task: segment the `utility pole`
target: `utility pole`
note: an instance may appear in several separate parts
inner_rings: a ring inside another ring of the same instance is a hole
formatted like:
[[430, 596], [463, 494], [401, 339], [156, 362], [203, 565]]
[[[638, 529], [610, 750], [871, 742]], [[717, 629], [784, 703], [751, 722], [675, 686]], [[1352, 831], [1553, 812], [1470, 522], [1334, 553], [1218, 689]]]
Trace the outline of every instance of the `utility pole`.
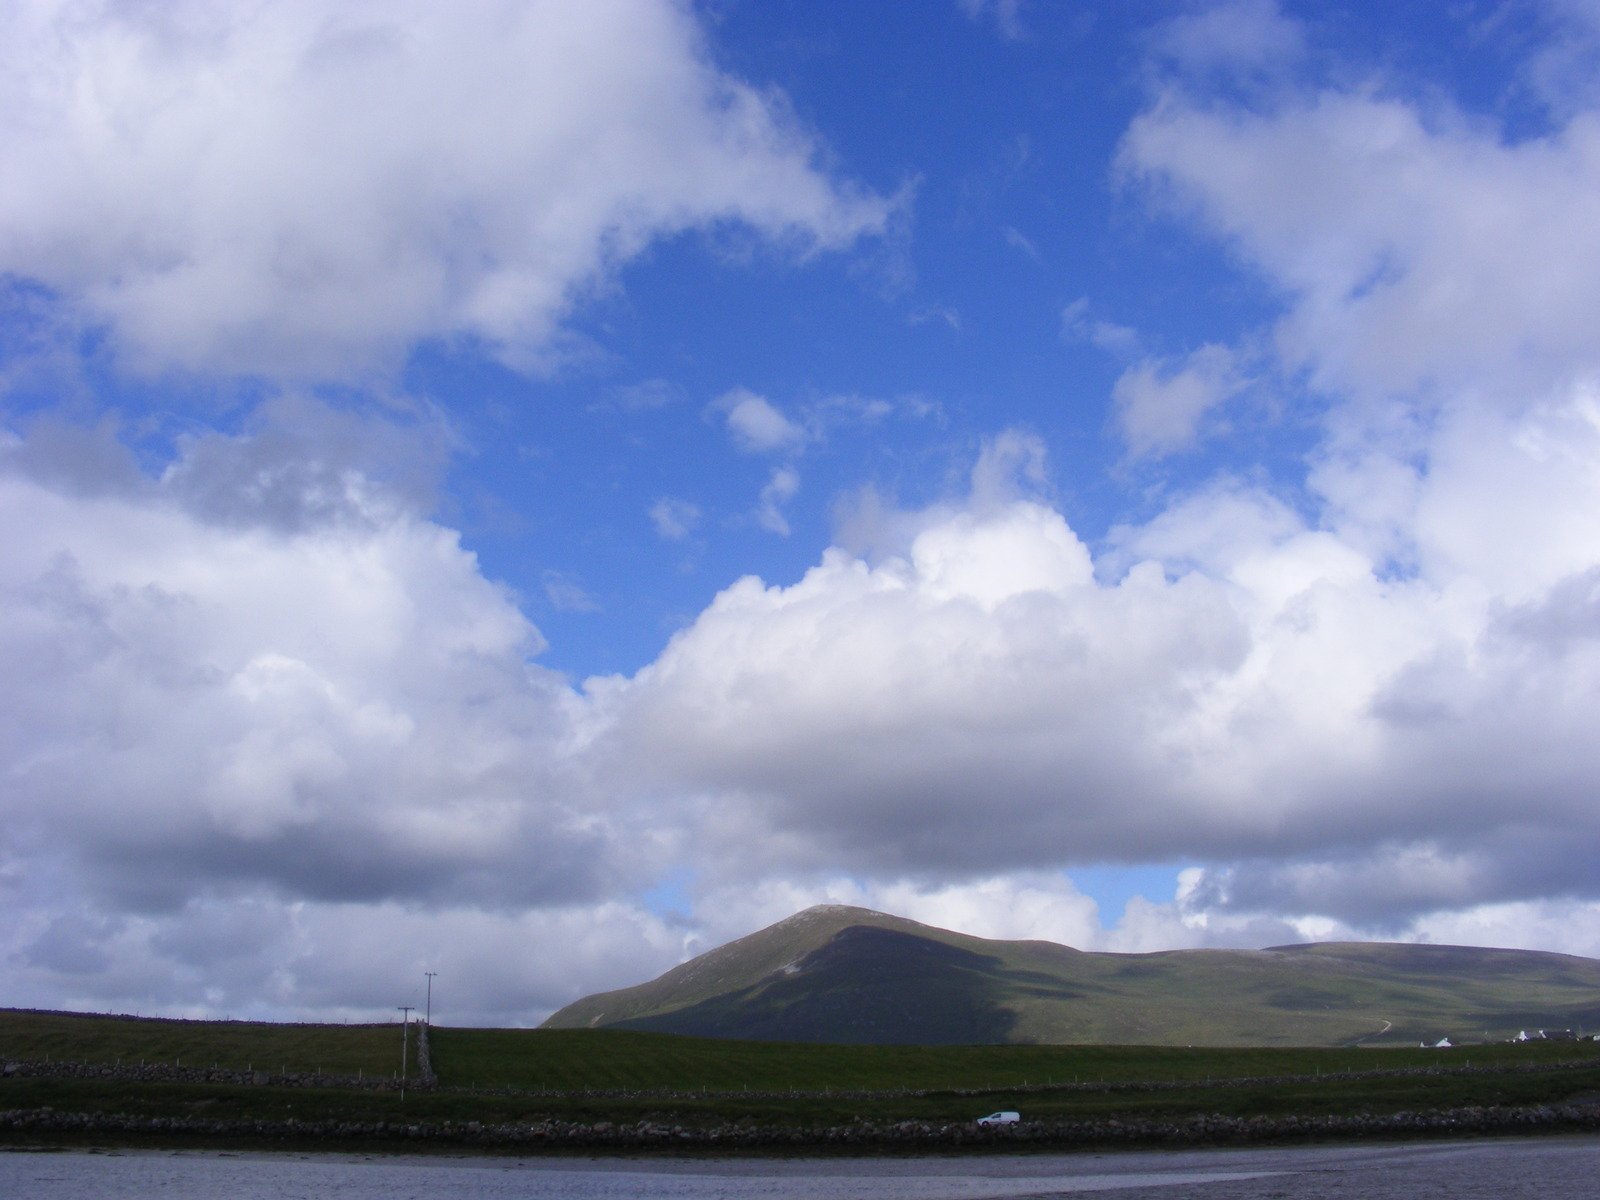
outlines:
[[400, 1082], [400, 1089], [401, 1099], [404, 1100], [407, 1069], [408, 1036], [409, 1028], [409, 1012], [414, 1010], [414, 1006], [396, 1006], [403, 1015], [402, 1052], [402, 1068]]
[[425, 974], [427, 978], [427, 994], [425, 1022], [431, 1033], [431, 987], [432, 979], [436, 976], [437, 972], [427, 971]]

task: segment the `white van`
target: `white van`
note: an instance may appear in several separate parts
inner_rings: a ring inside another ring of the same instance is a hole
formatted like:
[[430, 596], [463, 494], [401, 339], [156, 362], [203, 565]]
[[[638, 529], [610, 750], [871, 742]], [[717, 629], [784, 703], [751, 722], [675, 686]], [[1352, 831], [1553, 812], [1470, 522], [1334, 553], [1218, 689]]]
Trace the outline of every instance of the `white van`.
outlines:
[[987, 1126], [1010, 1125], [1020, 1123], [1020, 1114], [1015, 1111], [997, 1111], [997, 1112], [978, 1118], [976, 1122], [979, 1126]]

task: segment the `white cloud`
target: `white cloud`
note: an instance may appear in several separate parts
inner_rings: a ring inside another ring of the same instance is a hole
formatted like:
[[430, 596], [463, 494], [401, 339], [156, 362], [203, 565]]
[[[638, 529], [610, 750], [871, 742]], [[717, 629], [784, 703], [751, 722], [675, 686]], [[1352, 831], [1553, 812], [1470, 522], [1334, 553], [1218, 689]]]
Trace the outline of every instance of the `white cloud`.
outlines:
[[935, 306], [919, 310], [908, 315], [907, 320], [910, 325], [920, 325], [936, 322], [942, 323], [953, 333], [959, 335], [962, 331], [962, 321], [959, 311], [947, 306]]
[[[1516, 948], [1600, 957], [1600, 937], [1595, 934], [1596, 901], [1562, 896], [1505, 902], [1461, 903], [1400, 918], [1387, 913], [1376, 922], [1311, 914], [1283, 917], [1292, 897], [1257, 892], [1258, 907], [1251, 907], [1226, 894], [1238, 876], [1195, 869], [1185, 873], [1173, 900], [1158, 903], [1135, 897], [1124, 919], [1103, 937], [1104, 948], [1125, 951], [1211, 946], [1251, 948], [1299, 942], [1381, 940]], [[1358, 873], [1387, 889], [1404, 883], [1399, 879], [1376, 879], [1377, 873], [1361, 863], [1352, 863]], [[1409, 851], [1384, 861], [1383, 866], [1394, 869], [1411, 865], [1416, 857]]]
[[1304, 54], [1305, 42], [1303, 27], [1283, 15], [1276, 0], [1225, 0], [1174, 17], [1158, 28], [1153, 38], [1155, 51], [1188, 71], [1202, 74], [1213, 71], [1279, 73]]
[[[635, 855], [614, 840], [609, 816], [566, 767], [574, 700], [560, 679], [528, 662], [543, 642], [502, 589], [484, 579], [454, 532], [418, 517], [398, 494], [332, 465], [319, 477], [272, 471], [269, 454], [250, 439], [197, 443], [160, 480], [86, 492], [64, 477], [38, 478], [29, 441], [17, 439], [0, 465], [0, 663], [9, 684], [0, 698], [0, 757], [8, 780], [5, 855], [39, 887], [54, 873], [118, 904], [154, 911], [220, 888], [259, 886], [313, 899], [370, 902], [395, 897], [538, 903], [598, 894]], [[254, 520], [190, 483], [199, 460], [221, 473], [224, 450], [256, 472], [239, 476], [245, 493], [259, 477], [316, 493], [323, 478], [341, 480], [339, 506], [268, 503]], [[303, 463], [301, 444], [264, 435], [264, 445], [288, 444], [289, 463]]]
[[[0, 441], [0, 770], [7, 781], [0, 835], [1, 952], [25, 1002], [243, 1006], [264, 994], [275, 1012], [368, 1013], [394, 1003], [373, 984], [435, 968], [466, 983], [456, 1012], [499, 1021], [653, 973], [684, 952], [827, 898], [977, 931], [1134, 949], [1379, 934], [1594, 951], [1595, 701], [1600, 692], [1600, 257], [1592, 232], [1600, 140], [1591, 112], [1518, 142], [1439, 103], [1426, 110], [1384, 90], [1255, 93], [1249, 109], [1177, 84], [1129, 129], [1121, 169], [1226, 242], [1284, 302], [1262, 378], [1311, 381], [1319, 408], [1305, 488], [1263, 473], [1206, 480], [1091, 548], [1051, 501], [1042, 439], [1007, 431], [982, 449], [967, 497], [911, 512], [864, 492], [837, 540], [798, 581], [732, 583], [636, 677], [590, 680], [580, 693], [533, 663], [540, 635], [429, 508], [447, 438], [424, 419], [392, 428], [300, 400], [277, 400], [239, 435], [190, 437], [161, 471], [140, 470], [110, 425], [85, 433], [44, 423]], [[530, 9], [474, 9], [504, 19], [494, 38], [432, 6], [387, 29], [383, 10], [279, 5], [213, 18], [210, 9], [27, 8], [5, 37], [4, 113], [28, 126], [4, 144], [0, 268], [40, 279], [109, 323], [123, 348], [150, 363], [304, 370], [382, 359], [422, 336], [481, 336], [513, 356], [546, 348], [566, 306], [660, 233], [727, 219], [822, 246], [874, 229], [882, 207], [830, 183], [774, 105], [709, 68], [681, 9], [641, 4], [554, 8], [552, 45], [530, 46]], [[1211, 345], [1184, 362], [1133, 366], [1116, 397], [1130, 448], [1159, 455], [1192, 439], [1241, 383], [1237, 352]], [[829, 428], [822, 407], [798, 420], [741, 389], [717, 409], [743, 448], [773, 456], [754, 520], [784, 534], [800, 449]], [[1137, 898], [1109, 931], [1058, 871], [1077, 862], [1196, 861], [1173, 898]], [[694, 873], [695, 910], [681, 930], [611, 896], [643, 894], [670, 867]], [[1062, 315], [1066, 330], [1128, 355], [1138, 338], [1076, 303]], [[649, 514], [662, 537], [687, 536], [699, 513], [665, 498]], [[106, 20], [44, 52], [41, 32], [81, 11]], [[395, 73], [422, 32], [441, 50], [429, 74]], [[381, 172], [436, 164], [435, 186], [396, 192]], [[1271, 42], [1234, 39], [1226, 57], [1261, 66]], [[526, 70], [546, 54], [617, 78]], [[304, 146], [292, 139], [311, 109], [334, 114]], [[86, 150], [122, 114], [138, 135]], [[572, 103], [495, 104], [546, 87]], [[372, 137], [379, 153], [346, 161], [339, 147]]]
[[1209, 681], [1227, 679], [1248, 649], [1247, 631], [1222, 590], [1194, 578], [1167, 583], [1158, 571], [1138, 571], [1113, 589], [1096, 586], [1088, 554], [1057, 514], [1023, 501], [983, 516], [961, 513], [919, 532], [906, 555], [872, 566], [834, 551], [792, 588], [767, 588], [749, 579], [729, 589], [625, 691], [619, 735], [688, 787], [717, 791], [743, 818], [718, 810], [734, 839], [749, 834], [745, 820], [773, 827], [802, 863], [842, 860], [858, 869], [984, 870], [1127, 852], [1160, 855], [1203, 827], [1196, 749], [1182, 745], [1184, 727], [1209, 724], [1202, 699]]
[[[1544, 41], [1535, 47], [1523, 70], [1524, 77], [1540, 100], [1560, 119], [1600, 105], [1600, 17], [1600, 11], [1588, 0], [1551, 0], [1534, 11], [1534, 18], [1546, 25]], [[1502, 34], [1494, 25], [1521, 15], [1515, 10], [1502, 10], [1492, 14], [1482, 32], [1491, 39]]]
[[1236, 353], [1225, 345], [1207, 344], [1177, 362], [1147, 359], [1127, 369], [1112, 388], [1118, 424], [1131, 452], [1136, 456], [1166, 455], [1194, 444], [1204, 419], [1246, 387]]
[[1429, 914], [1416, 920], [1407, 933], [1415, 939], [1440, 944], [1498, 946], [1544, 950], [1600, 958], [1600, 903], [1557, 899], [1485, 905]]
[[1287, 918], [1273, 913], [1250, 913], [1216, 912], [1196, 903], [1193, 896], [1200, 872], [1195, 870], [1183, 872], [1174, 899], [1156, 903], [1140, 895], [1131, 898], [1116, 926], [1103, 932], [1098, 948], [1119, 953], [1148, 953], [1177, 949], [1220, 948], [1260, 949], [1269, 946], [1319, 940], [1360, 940], [1346, 927], [1314, 929], [1312, 922]]
[[1024, 35], [1021, 13], [1024, 5], [1022, 0], [957, 0], [959, 6], [968, 18], [977, 21], [992, 19], [996, 30], [1002, 38], [1013, 41], [1020, 40]]
[[569, 574], [555, 569], [548, 569], [541, 573], [541, 580], [547, 599], [556, 611], [571, 613], [590, 613], [599, 611], [601, 607], [580, 581]]
[[1584, 112], [1550, 135], [1511, 143], [1492, 128], [1446, 108], [1427, 111], [1377, 92], [1289, 94], [1267, 111], [1247, 111], [1171, 98], [1133, 122], [1122, 149], [1121, 166], [1214, 230], [1288, 295], [1290, 304], [1276, 331], [1279, 351], [1290, 368], [1308, 368], [1320, 388], [1370, 403], [1419, 390], [1457, 402], [1515, 403], [1560, 383], [1575, 364], [1600, 360], [1600, 335], [1589, 315], [1600, 307], [1600, 242], [1589, 235], [1592, 196], [1600, 185], [1600, 122]]
[[744, 388], [734, 388], [719, 398], [711, 405], [712, 411], [722, 414], [734, 442], [741, 450], [751, 453], [771, 453], [797, 450], [808, 440], [805, 429], [791, 420], [766, 398]]
[[990, 938], [1047, 940], [1075, 946], [1089, 946], [1100, 936], [1095, 905], [1058, 872], [1026, 872], [957, 882], [930, 882], [907, 879], [863, 880], [841, 877], [774, 877], [750, 884], [709, 889], [696, 896], [697, 931], [686, 948], [696, 954], [781, 920], [813, 904], [841, 904], [884, 912], [933, 926]]
[[1017, 430], [1006, 430], [984, 442], [971, 473], [969, 506], [978, 512], [1003, 507], [1018, 499], [1034, 497], [1043, 492], [1048, 482], [1045, 444], [1039, 436]]
[[981, 937], [1011, 940], [1042, 940], [1080, 947], [1093, 944], [1100, 935], [1096, 903], [1079, 892], [1063, 875], [1045, 872], [1026, 872], [930, 886], [900, 882], [878, 886], [872, 891], [873, 907], [909, 917], [936, 927], [952, 929]]
[[664, 497], [657, 500], [649, 509], [649, 517], [658, 535], [667, 540], [680, 541], [687, 537], [698, 525], [702, 515], [699, 507], [690, 502], [670, 497]]
[[800, 477], [794, 467], [782, 466], [773, 469], [768, 482], [762, 489], [756, 515], [757, 524], [770, 532], [786, 537], [790, 535], [790, 526], [782, 508], [799, 491]]
[[[1587, 314], [1597, 306], [1595, 245], [1582, 210], [1600, 175], [1594, 113], [1570, 108], [1552, 132], [1516, 140], [1435, 100], [1427, 109], [1370, 86], [1359, 92], [1284, 93], [1248, 112], [1172, 91], [1133, 126], [1123, 148], [1123, 166], [1224, 238], [1288, 299], [1275, 344], [1286, 369], [1307, 372], [1328, 405], [1308, 484], [1324, 532], [1414, 595], [1432, 597], [1411, 617], [1410, 650], [1369, 698], [1370, 718], [1385, 734], [1372, 748], [1371, 782], [1350, 784], [1355, 795], [1390, 794], [1395, 830], [1387, 840], [1373, 833], [1338, 855], [1310, 850], [1278, 858], [1247, 858], [1206, 876], [1208, 901], [1217, 911], [1317, 913], [1353, 927], [1427, 937], [1426, 916], [1594, 891], [1587, 869], [1572, 849], [1594, 837], [1577, 781], [1596, 764], [1570, 717], [1596, 693], [1593, 601], [1600, 453], [1600, 341]], [[1138, 534], [1238, 575], [1251, 520], [1196, 522], [1183, 503]], [[1386, 603], [1347, 635], [1363, 651], [1401, 626], [1402, 606]], [[1304, 674], [1325, 688], [1325, 668]]]
[[672, 965], [683, 937], [640, 909], [607, 898], [646, 886], [675, 855], [675, 803], [595, 792], [584, 777], [585, 708], [560, 678], [530, 662], [543, 640], [451, 531], [418, 516], [409, 474], [386, 485], [357, 465], [373, 447], [413, 438], [430, 461], [431, 434], [352, 420], [300, 400], [269, 406], [246, 435], [189, 439], [159, 477], [145, 475], [104, 431], [48, 427], [0, 440], [0, 673], [0, 772], [7, 780], [0, 834], [0, 896], [9, 917], [0, 949], [18, 1003], [205, 1015], [379, 1019], [435, 969], [455, 1020], [507, 1024], [533, 1021], [578, 995]]
[[533, 1026], [555, 1009], [593, 991], [625, 986], [674, 966], [685, 952], [684, 934], [650, 914], [620, 902], [516, 912], [444, 905], [425, 909], [401, 903], [284, 903], [278, 896], [258, 894], [192, 900], [174, 912], [109, 917], [84, 909], [38, 919], [26, 913], [0, 933], [0, 954], [8, 962], [9, 994], [28, 1004], [93, 1011], [153, 1012], [197, 1018], [384, 1021], [396, 1019], [396, 1004], [423, 1005], [426, 971], [434, 971], [433, 1019], [449, 1025]]
[[1040, 253], [1034, 242], [1014, 227], [1007, 225], [1002, 228], [1002, 235], [1006, 243], [1029, 258], [1036, 261], [1040, 260]]
[[[1018, 483], [1043, 478], [1039, 440], [1012, 433], [986, 447], [966, 501], [892, 519], [871, 559], [832, 549], [795, 585], [733, 584], [638, 677], [590, 681], [580, 694], [528, 663], [539, 636], [445, 530], [332, 454], [313, 477], [274, 471], [270, 419], [257, 436], [193, 444], [159, 478], [105, 469], [104, 439], [8, 439], [4, 449], [0, 757], [9, 780], [0, 885], [15, 920], [6, 945], [33, 1003], [145, 996], [171, 1010], [241, 1008], [255, 991], [325, 1013], [370, 1011], [373, 981], [433, 968], [475, 977], [456, 1006], [497, 1022], [664, 969], [679, 955], [822, 898], [862, 904], [973, 932], [1130, 949], [1165, 944], [1259, 944], [1349, 931], [1428, 938], [1503, 909], [1496, 937], [1550, 938], [1555, 925], [1515, 906], [1596, 902], [1585, 850], [1600, 833], [1590, 801], [1597, 760], [1584, 699], [1600, 692], [1600, 541], [1549, 524], [1537, 579], [1511, 578], [1479, 559], [1418, 544], [1422, 575], [1385, 579], [1358, 546], [1242, 483], [1196, 494], [1145, 525], [1123, 529], [1099, 564], [1062, 516]], [[1206, 861], [1173, 901], [1141, 900], [1110, 930], [1058, 871], [1074, 862], [1166, 858]], [[1573, 407], [1528, 413], [1508, 451], [1536, 469], [1558, 441], [1566, 458], [1536, 502], [1588, 513], [1600, 444], [1572, 436]], [[679, 931], [605, 896], [642, 892], [671, 863], [695, 872], [695, 911]], [[268, 478], [282, 494], [253, 508], [188, 485], [202, 461], [220, 481], [230, 460], [245, 491]], [[495, 942], [555, 926], [594, 951], [539, 934], [546, 966], [494, 964]], [[249, 927], [200, 1001], [178, 995], [211, 945]], [[1442, 458], [1417, 491], [1423, 506], [1484, 466]], [[395, 921], [413, 950], [349, 949]], [[294, 487], [319, 496], [341, 479], [338, 505], [289, 503]], [[1515, 523], [1482, 535], [1527, 540], [1539, 529]], [[293, 950], [292, 971], [265, 974]]]
[[11, 7], [0, 46], [0, 271], [41, 283], [109, 329], [128, 361], [147, 366], [347, 378], [393, 363], [423, 338], [472, 338], [521, 366], [548, 356], [568, 308], [656, 237], [733, 221], [802, 250], [841, 246], [884, 227], [886, 204], [823, 174], [813, 140], [775, 98], [716, 69], [687, 10], [665, 0], [409, 3], [294, 1], [245, 6], [185, 0], [153, 6], [33, 0]]
[[1062, 335], [1089, 342], [1105, 352], [1121, 357], [1128, 357], [1137, 351], [1140, 340], [1137, 331], [1130, 327], [1101, 319], [1091, 317], [1091, 305], [1088, 297], [1080, 297], [1062, 311]]
[[[1101, 571], [1059, 513], [1026, 498], [934, 510], [899, 526], [908, 542], [868, 560], [834, 549], [796, 585], [772, 588], [750, 578], [730, 587], [636, 679], [590, 684], [613, 726], [615, 761], [636, 757], [701, 800], [706, 839], [751, 874], [842, 864], [869, 877], [904, 871], [982, 874], [1112, 858], [1236, 860], [1235, 893], [1251, 880], [1280, 903], [1244, 907], [1378, 928], [1436, 908], [1526, 899], [1551, 886], [1593, 890], [1570, 847], [1591, 845], [1597, 830], [1585, 781], [1600, 765], [1572, 698], [1600, 691], [1600, 617], [1593, 615], [1600, 541], [1513, 521], [1482, 536], [1543, 541], [1541, 571], [1513, 581], [1485, 556], [1477, 565], [1420, 542], [1421, 577], [1387, 577], [1362, 549], [1256, 489], [1234, 485], [1195, 495], [1143, 527], [1125, 530]], [[1591, 477], [1557, 475], [1535, 503], [1581, 514], [1600, 511]], [[1341, 877], [1316, 866], [1319, 845], [1349, 846], [1351, 887], [1308, 891], [1306, 880]], [[1474, 870], [1418, 871], [1385, 864], [1421, 861], [1431, 848]], [[1445, 463], [1423, 483], [1423, 504], [1458, 487], [1454, 468]], [[1532, 469], [1550, 438], [1529, 427], [1519, 441]], [[1600, 464], [1600, 444], [1562, 440], [1572, 458]], [[1360, 886], [1365, 870], [1406, 880], [1401, 890]]]

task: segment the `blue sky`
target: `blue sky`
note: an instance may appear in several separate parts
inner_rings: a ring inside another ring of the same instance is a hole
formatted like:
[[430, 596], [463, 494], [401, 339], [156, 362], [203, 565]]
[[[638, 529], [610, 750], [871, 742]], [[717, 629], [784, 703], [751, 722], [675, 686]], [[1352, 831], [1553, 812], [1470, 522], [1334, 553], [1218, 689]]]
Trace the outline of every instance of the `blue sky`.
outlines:
[[977, 933], [1128, 951], [1341, 937], [1460, 941], [1596, 953], [1593, 780], [1599, 767], [1586, 719], [1600, 695], [1600, 71], [1600, 14], [1579, 0], [1380, 5], [929, 0], [925, 3], [175, 3], [27, 0], [0, 39], [0, 702], [7, 1003], [205, 1014], [344, 1017], [386, 1012], [432, 969], [462, 1021], [528, 1023], [583, 993], [630, 983], [813, 902], [854, 902]]
[[[752, 571], [773, 582], [793, 582], [830, 537], [839, 498], [868, 484], [920, 505], [960, 492], [982, 441], [1004, 426], [1027, 427], [1049, 442], [1051, 486], [1076, 528], [1098, 534], [1141, 507], [1146, 480], [1108, 478], [1123, 457], [1109, 402], [1120, 363], [1068, 328], [1066, 309], [1093, 296], [1097, 314], [1162, 312], [1154, 345], [1181, 352], [1263, 315], [1257, 287], [1220, 273], [1220, 251], [1129, 206], [1109, 166], [1128, 118], [1144, 103], [1138, 39], [1150, 23], [1066, 7], [1031, 15], [1026, 36], [1007, 37], [955, 6], [866, 5], [835, 14], [806, 6], [728, 5], [707, 25], [722, 62], [748, 78], [774, 83], [850, 185], [870, 189], [894, 206], [885, 235], [843, 253], [798, 260], [737, 230], [705, 229], [654, 246], [618, 272], [609, 293], [573, 316], [567, 329], [588, 340], [584, 362], [536, 383], [481, 363], [421, 354], [406, 383], [449, 407], [468, 445], [451, 496], [486, 527], [472, 542], [492, 571], [541, 603], [545, 570], [595, 591], [596, 613], [537, 609], [556, 664], [575, 673], [639, 669], [659, 651], [663, 633], [700, 610], [731, 577]], [[793, 458], [802, 488], [784, 507], [786, 538], [745, 519], [773, 467], [771, 457], [741, 453], [707, 407], [734, 389], [752, 390], [811, 431]], [[694, 545], [662, 546], [641, 508], [640, 495], [680, 500], [702, 510]], [[475, 496], [485, 508], [509, 507], [540, 528], [503, 537], [492, 514], [471, 512]], [[502, 402], [461, 412], [452, 398], [476, 366], [466, 392]], [[657, 583], [639, 590], [635, 573], [641, 555], [656, 568]], [[1172, 277], [1175, 257], [1197, 278], [1186, 288]], [[1123, 60], [1117, 70], [1089, 69], [1098, 58]]]

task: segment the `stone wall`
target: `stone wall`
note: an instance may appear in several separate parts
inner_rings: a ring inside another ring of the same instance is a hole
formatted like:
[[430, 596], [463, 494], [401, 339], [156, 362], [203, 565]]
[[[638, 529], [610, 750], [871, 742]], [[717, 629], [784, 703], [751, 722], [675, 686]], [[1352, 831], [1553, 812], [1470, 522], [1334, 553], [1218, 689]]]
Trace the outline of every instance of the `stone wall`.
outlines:
[[[96, 1064], [16, 1059], [0, 1062], [0, 1077], [84, 1079], [145, 1083], [216, 1083], [242, 1085], [381, 1090], [399, 1090], [400, 1082], [392, 1076], [351, 1076], [315, 1072], [185, 1066], [178, 1063]], [[432, 1086], [412, 1079], [408, 1086]]]
[[848, 1152], [934, 1152], [956, 1148], [1000, 1150], [1240, 1145], [1334, 1139], [1468, 1136], [1490, 1134], [1600, 1132], [1600, 1106], [1568, 1105], [1473, 1107], [1414, 1113], [1239, 1118], [1201, 1114], [1179, 1120], [1137, 1119], [1025, 1122], [1018, 1126], [983, 1128], [970, 1123], [861, 1122], [817, 1127], [774, 1127], [745, 1122], [689, 1127], [656, 1119], [625, 1123], [548, 1120], [520, 1123], [257, 1120], [67, 1113], [44, 1109], [0, 1111], [0, 1136], [125, 1137], [158, 1141], [187, 1138], [241, 1139], [269, 1143], [388, 1144], [427, 1142], [463, 1147], [533, 1152], [561, 1150], [600, 1151], [700, 1150], [714, 1152], [812, 1152], [832, 1149]]

